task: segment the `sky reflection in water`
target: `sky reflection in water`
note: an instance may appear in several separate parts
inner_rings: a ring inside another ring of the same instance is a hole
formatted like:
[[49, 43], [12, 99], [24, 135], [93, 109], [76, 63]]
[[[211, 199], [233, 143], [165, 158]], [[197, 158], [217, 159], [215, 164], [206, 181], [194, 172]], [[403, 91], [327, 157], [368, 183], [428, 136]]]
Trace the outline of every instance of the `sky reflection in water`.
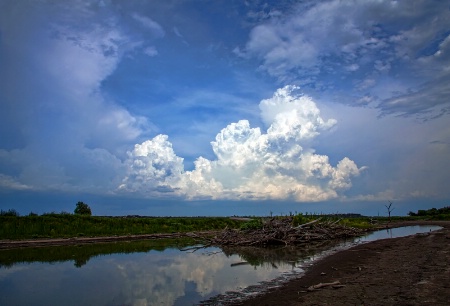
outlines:
[[276, 278], [282, 273], [291, 271], [294, 264], [277, 260], [267, 264], [261, 260], [253, 266], [249, 264], [236, 266], [231, 265], [245, 261], [240, 255], [227, 255], [218, 248], [203, 249], [193, 253], [185, 252], [171, 248], [163, 251], [151, 251], [144, 253], [112, 254], [91, 258], [84, 266], [78, 267], [71, 261], [45, 263], [39, 262], [20, 263], [0, 269], [0, 304], [5, 305], [189, 305], [230, 290], [238, 290], [261, 281]]

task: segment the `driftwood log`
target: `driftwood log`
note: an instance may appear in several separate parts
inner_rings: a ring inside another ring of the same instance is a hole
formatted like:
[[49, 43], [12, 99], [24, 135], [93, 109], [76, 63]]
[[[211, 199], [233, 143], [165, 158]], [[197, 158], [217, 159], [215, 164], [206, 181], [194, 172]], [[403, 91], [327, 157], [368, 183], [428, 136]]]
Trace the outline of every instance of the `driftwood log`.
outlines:
[[316, 285], [310, 286], [308, 289], [308, 291], [313, 291], [324, 287], [328, 287], [331, 286], [331, 287], [336, 289], [339, 288], [344, 287], [344, 285], [341, 285], [339, 281], [334, 281], [336, 282], [324, 283], [320, 283]]

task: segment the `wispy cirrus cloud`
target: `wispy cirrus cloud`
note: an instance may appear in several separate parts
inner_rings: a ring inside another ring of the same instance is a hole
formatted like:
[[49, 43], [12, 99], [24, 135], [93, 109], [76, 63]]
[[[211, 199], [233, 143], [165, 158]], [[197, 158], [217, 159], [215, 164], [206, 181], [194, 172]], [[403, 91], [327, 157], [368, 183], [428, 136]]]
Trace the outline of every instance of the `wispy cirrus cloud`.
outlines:
[[135, 20], [139, 22], [142, 26], [151, 31], [151, 33], [157, 37], [162, 37], [166, 34], [162, 26], [150, 18], [146, 16], [141, 15], [137, 13], [135, 13], [131, 15]]
[[[302, 85], [303, 89], [328, 92], [341, 97], [340, 102], [361, 105], [361, 101], [366, 101], [380, 110], [381, 114], [396, 114], [429, 118], [449, 111], [448, 95], [449, 87], [450, 74], [448, 67], [448, 29], [450, 25], [450, 12], [446, 3], [437, 1], [432, 2], [426, 1], [323, 1], [312, 4], [300, 4], [292, 11], [277, 15], [254, 27], [250, 33], [249, 38], [244, 50], [240, 50], [241, 55], [257, 58], [261, 63], [260, 69], [275, 77], [283, 84], [287, 82]], [[364, 88], [354, 88], [355, 84], [363, 80], [370, 80]], [[389, 82], [395, 90], [389, 91], [384, 85]], [[363, 100], [364, 96], [372, 98]]]

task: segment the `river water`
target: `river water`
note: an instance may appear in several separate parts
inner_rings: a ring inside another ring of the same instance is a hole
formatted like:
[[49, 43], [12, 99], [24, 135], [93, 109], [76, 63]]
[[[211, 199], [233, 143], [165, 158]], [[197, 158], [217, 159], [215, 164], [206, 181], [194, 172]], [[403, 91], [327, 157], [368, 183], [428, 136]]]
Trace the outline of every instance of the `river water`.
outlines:
[[239, 298], [257, 293], [270, 287], [278, 286], [293, 277], [298, 277], [306, 266], [312, 264], [314, 260], [355, 244], [380, 239], [404, 236], [438, 230], [439, 226], [411, 226], [375, 232], [367, 236], [343, 242], [327, 242], [320, 245], [312, 246], [273, 248], [206, 248], [185, 252], [188, 242], [175, 240], [165, 241], [143, 241], [77, 246], [20, 249], [0, 251], [0, 305], [194, 305], [202, 302], [212, 304], [222, 299]]

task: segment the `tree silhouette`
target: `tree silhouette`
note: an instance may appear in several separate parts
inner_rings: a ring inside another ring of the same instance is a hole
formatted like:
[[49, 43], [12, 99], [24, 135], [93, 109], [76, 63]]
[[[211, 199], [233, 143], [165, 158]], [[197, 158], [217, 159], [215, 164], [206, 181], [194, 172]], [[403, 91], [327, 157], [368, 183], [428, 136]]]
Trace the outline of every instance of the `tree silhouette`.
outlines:
[[391, 207], [393, 203], [391, 201], [387, 201], [389, 202], [389, 205], [385, 205], [386, 209], [387, 208], [389, 219], [389, 224], [391, 221], [391, 213], [394, 209], [395, 208], [391, 208]]
[[80, 215], [86, 215], [90, 216], [92, 215], [91, 208], [86, 203], [79, 201], [76, 205], [76, 207], [74, 211], [75, 214]]

